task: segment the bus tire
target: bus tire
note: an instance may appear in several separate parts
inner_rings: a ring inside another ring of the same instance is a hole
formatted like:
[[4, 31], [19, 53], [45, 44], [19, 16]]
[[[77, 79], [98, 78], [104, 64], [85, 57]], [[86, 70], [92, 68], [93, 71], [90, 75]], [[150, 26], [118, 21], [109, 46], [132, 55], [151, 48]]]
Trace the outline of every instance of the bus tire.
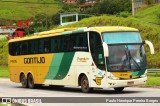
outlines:
[[81, 79], [81, 84], [80, 82], [82, 92], [84, 93], [88, 93], [92, 91], [94, 91], [92, 90], [94, 89], [89, 87], [89, 83], [88, 78], [84, 75]]
[[29, 88], [34, 89], [35, 87], [34, 80], [32, 74], [29, 74], [27, 80], [28, 80], [28, 84]]
[[116, 87], [118, 88], [114, 88], [115, 92], [122, 92], [124, 88], [125, 87]]
[[23, 88], [27, 88], [28, 86], [27, 80], [24, 74], [21, 74], [20, 77], [20, 81]]

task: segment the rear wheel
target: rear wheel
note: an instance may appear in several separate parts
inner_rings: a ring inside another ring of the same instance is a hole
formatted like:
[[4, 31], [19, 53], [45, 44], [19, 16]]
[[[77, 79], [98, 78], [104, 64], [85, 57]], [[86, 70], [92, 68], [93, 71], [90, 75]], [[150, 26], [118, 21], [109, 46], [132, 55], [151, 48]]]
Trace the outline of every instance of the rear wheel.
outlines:
[[34, 80], [32, 74], [29, 74], [28, 77], [28, 84], [29, 88], [33, 89], [34, 88], [35, 88]]
[[116, 87], [118, 88], [114, 88], [115, 92], [122, 92], [124, 88], [125, 87]]
[[92, 90], [94, 89], [89, 87], [89, 82], [86, 76], [84, 75], [81, 79], [81, 88], [82, 92], [87, 93], [92, 92], [90, 91], [94, 91]]
[[27, 80], [24, 74], [23, 73], [20, 77], [20, 81], [23, 88], [27, 88], [28, 87]]

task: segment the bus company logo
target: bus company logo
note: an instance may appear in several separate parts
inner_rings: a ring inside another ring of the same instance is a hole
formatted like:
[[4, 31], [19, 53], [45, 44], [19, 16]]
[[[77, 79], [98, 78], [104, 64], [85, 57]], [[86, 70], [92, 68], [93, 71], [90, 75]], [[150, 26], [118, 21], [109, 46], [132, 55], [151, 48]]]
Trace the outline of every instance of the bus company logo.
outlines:
[[128, 76], [128, 74], [120, 74], [120, 76]]
[[86, 57], [86, 59], [84, 56], [84, 58], [77, 57], [77, 62], [86, 62], [90, 59]]
[[24, 64], [44, 64], [45, 62], [45, 57], [32, 57], [28, 58], [24, 58]]

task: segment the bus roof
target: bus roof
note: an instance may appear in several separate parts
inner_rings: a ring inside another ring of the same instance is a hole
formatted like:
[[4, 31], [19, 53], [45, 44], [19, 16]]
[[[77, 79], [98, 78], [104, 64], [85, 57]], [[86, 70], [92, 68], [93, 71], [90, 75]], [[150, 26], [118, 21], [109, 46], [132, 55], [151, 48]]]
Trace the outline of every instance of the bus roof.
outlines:
[[138, 29], [133, 28], [129, 27], [117, 26], [101, 26], [99, 27], [92, 27], [86, 28], [88, 27], [78, 28], [65, 28], [53, 30], [41, 32], [34, 36], [32, 36], [21, 38], [16, 38], [9, 41], [10, 42], [20, 41], [25, 40], [34, 39], [48, 37], [52, 36], [56, 36], [70, 34], [85, 32], [90, 31], [95, 31], [100, 33], [107, 32], [112, 32], [127, 31], [138, 31]]
[[92, 27], [89, 29], [97, 31], [101, 33], [106, 32], [113, 32], [126, 31], [138, 31], [138, 29], [133, 28], [129, 27], [117, 26], [104, 26], [100, 27]]

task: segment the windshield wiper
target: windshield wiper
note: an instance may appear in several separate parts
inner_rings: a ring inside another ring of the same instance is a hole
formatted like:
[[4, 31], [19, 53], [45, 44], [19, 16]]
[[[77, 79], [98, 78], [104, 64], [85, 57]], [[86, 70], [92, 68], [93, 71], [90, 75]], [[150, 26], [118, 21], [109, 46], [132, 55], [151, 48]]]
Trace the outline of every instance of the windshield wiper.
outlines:
[[132, 59], [138, 68], [140, 71], [141, 69], [140, 65], [136, 62], [136, 61], [131, 55], [129, 48], [128, 50], [129, 56], [129, 60], [131, 60]]
[[129, 64], [129, 69], [131, 69], [131, 66], [130, 59], [127, 53], [128, 49], [127, 45], [126, 44], [127, 50], [127, 52], [125, 49], [126, 59], [128, 60]]

